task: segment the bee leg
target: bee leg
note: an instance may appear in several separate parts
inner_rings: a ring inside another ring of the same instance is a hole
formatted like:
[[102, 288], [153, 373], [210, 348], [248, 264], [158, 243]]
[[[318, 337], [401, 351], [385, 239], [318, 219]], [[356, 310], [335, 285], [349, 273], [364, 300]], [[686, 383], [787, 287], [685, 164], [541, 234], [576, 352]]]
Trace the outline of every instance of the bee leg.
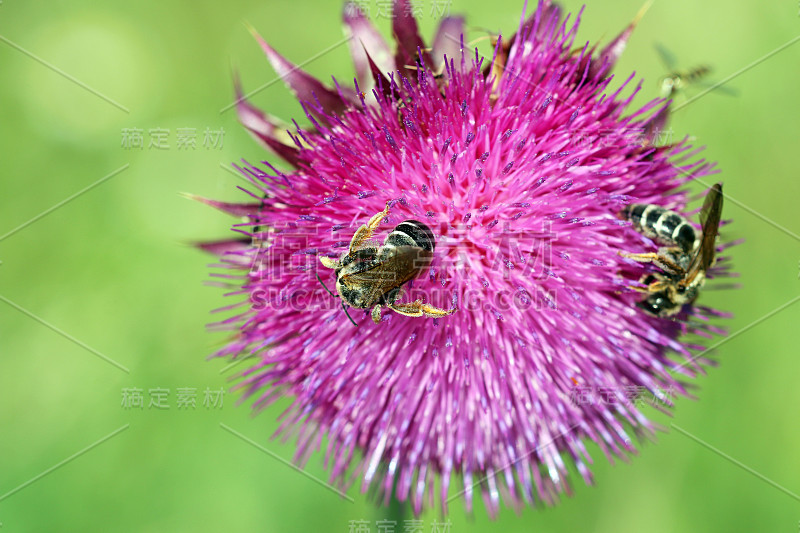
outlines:
[[330, 258], [326, 256], [320, 256], [319, 259], [323, 266], [330, 269], [338, 269], [339, 267], [339, 261]]
[[629, 289], [642, 293], [646, 293], [648, 294], [662, 291], [667, 289], [669, 285], [665, 281], [657, 280], [650, 283], [645, 287], [635, 286], [628, 286]]
[[648, 293], [651, 291], [647, 288], [645, 287], [633, 286], [631, 285], [627, 287], [627, 288], [634, 291], [642, 293]]
[[350, 254], [354, 254], [360, 248], [363, 243], [371, 238], [373, 233], [380, 223], [389, 213], [389, 202], [387, 202], [386, 207], [383, 211], [373, 216], [366, 225], [362, 225], [355, 233], [351, 241], [349, 250]]
[[679, 265], [662, 253], [630, 253], [621, 251], [617, 253], [621, 256], [628, 258], [638, 262], [655, 264], [664, 271], [679, 275], [685, 273], [685, 269]]
[[393, 303], [389, 304], [389, 307], [394, 311], [405, 316], [416, 317], [426, 316], [435, 318], [442, 317], [452, 314], [457, 309], [445, 310], [434, 307], [427, 304], [423, 304], [421, 300], [417, 300], [413, 302], [401, 304]]
[[618, 255], [627, 258], [632, 259], [638, 262], [644, 262], [642, 263], [652, 262], [656, 261], [659, 255], [655, 253], [632, 253], [620, 251], [619, 250]]
[[371, 313], [371, 317], [373, 321], [373, 322], [377, 324], [381, 322], [381, 307], [380, 305], [376, 305], [373, 309]]

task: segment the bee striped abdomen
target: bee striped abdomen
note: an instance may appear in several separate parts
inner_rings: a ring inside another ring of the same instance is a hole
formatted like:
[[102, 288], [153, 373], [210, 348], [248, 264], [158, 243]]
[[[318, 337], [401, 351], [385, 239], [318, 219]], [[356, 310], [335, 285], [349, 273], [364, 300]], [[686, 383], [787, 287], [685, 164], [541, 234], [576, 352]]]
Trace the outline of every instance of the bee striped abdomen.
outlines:
[[691, 82], [695, 82], [708, 74], [711, 70], [711, 68], [705, 65], [701, 65], [694, 68], [689, 71], [686, 75], [687, 79]]
[[636, 230], [648, 237], [664, 244], [678, 246], [683, 252], [688, 253], [696, 249], [700, 241], [698, 233], [692, 225], [682, 216], [663, 207], [651, 204], [630, 204], [623, 209], [622, 214], [624, 218], [632, 222]]
[[429, 252], [433, 252], [435, 245], [435, 240], [432, 230], [426, 225], [421, 222], [414, 220], [406, 220], [400, 224], [390, 233], [385, 242], [385, 246], [415, 246], [420, 248]]

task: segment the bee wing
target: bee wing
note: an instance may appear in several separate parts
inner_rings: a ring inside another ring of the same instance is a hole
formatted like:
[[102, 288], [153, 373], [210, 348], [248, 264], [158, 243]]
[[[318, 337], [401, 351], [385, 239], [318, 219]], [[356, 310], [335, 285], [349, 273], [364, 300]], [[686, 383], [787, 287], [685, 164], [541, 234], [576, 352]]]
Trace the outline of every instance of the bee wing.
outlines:
[[654, 46], [662, 62], [666, 68], [667, 72], [672, 72], [676, 70], [677, 61], [675, 57], [663, 44], [659, 43], [655, 43]]
[[688, 283], [701, 271], [705, 272], [713, 264], [716, 250], [716, 237], [718, 233], [723, 203], [722, 184], [718, 182], [710, 189], [705, 198], [703, 206], [700, 213], [700, 219], [702, 226], [702, 238], [700, 246], [689, 268], [687, 279]]
[[694, 83], [698, 86], [708, 89], [712, 89], [714, 93], [715, 92], [729, 96], [738, 96], [739, 94], [737, 90], [733, 88], [722, 85], [717, 85], [715, 82], [698, 80]]
[[387, 255], [379, 258], [372, 268], [356, 273], [342, 276], [343, 281], [352, 285], [364, 285], [372, 287], [374, 292], [380, 296], [392, 289], [400, 286], [412, 279], [429, 263], [432, 254], [424, 249], [413, 246], [399, 246], [390, 249]]

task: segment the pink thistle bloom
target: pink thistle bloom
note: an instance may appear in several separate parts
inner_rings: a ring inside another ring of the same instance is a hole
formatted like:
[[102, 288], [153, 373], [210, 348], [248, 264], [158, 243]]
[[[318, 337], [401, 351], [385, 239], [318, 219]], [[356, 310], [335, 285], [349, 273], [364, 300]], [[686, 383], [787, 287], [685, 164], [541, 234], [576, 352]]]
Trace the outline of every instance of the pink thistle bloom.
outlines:
[[[264, 146], [293, 167], [285, 173], [269, 163], [236, 166], [254, 185], [253, 200], [246, 204], [207, 203], [247, 220], [234, 226], [239, 238], [201, 246], [221, 256], [238, 313], [221, 323], [237, 332], [219, 357], [254, 357], [240, 384], [260, 409], [284, 394], [294, 398], [279, 432], [297, 435], [297, 462], [304, 463], [327, 435], [326, 463], [332, 482], [345, 488], [352, 483], [413, 504], [414, 510], [462, 496], [470, 509], [477, 491], [493, 516], [501, 504], [553, 503], [569, 491], [568, 463], [573, 463], [586, 483], [593, 482], [584, 441], [593, 440], [610, 460], [635, 453], [634, 437], [650, 436], [657, 427], [640, 412], [644, 396], [667, 407], [687, 386], [669, 371], [695, 376], [709, 360], [692, 358], [692, 346], [678, 340], [686, 332], [721, 333], [710, 325], [689, 326], [722, 314], [689, 303], [673, 318], [657, 318], [636, 307], [644, 295], [630, 288], [659, 267], [620, 256], [620, 252], [655, 252], [660, 246], [619, 216], [628, 203], [659, 204], [697, 221], [687, 207], [686, 181], [714, 172], [686, 142], [664, 145], [655, 139], [667, 120], [668, 102], [657, 99], [632, 112], [631, 75], [619, 90], [608, 92], [611, 71], [635, 24], [603, 48], [573, 45], [579, 18], [564, 17], [558, 7], [543, 1], [510, 38], [498, 37], [493, 58], [483, 58], [463, 45], [464, 21], [459, 17], [444, 17], [430, 49], [422, 41], [406, 0], [394, 2], [394, 52], [354, 4], [346, 5], [344, 18], [356, 71], [355, 87], [325, 87], [258, 38], [271, 63], [302, 102], [310, 125], [286, 129], [244, 100], [237, 81], [239, 119]], [[369, 309], [348, 309], [356, 328], [317, 279], [334, 288], [337, 274], [322, 266], [320, 257], [341, 258], [358, 228], [389, 206], [373, 235], [378, 247], [402, 220], [419, 220], [434, 233], [435, 247], [430, 267], [405, 286], [399, 304], [420, 300], [453, 314], [439, 318], [404, 316], [383, 307], [380, 323], [372, 323]]]

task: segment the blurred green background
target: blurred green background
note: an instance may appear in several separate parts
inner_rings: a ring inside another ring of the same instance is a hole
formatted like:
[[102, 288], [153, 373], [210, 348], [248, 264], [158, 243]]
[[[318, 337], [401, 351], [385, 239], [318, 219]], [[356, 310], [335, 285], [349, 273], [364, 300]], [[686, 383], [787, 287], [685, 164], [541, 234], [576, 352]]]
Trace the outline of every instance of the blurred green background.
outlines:
[[[123, 170], [39, 220], [0, 241], [0, 389], [3, 398], [0, 417], [0, 524], [8, 531], [348, 531], [352, 520], [367, 520], [374, 532], [381, 511], [355, 489], [350, 503], [220, 427], [221, 422], [282, 458], [292, 458], [293, 444], [270, 439], [284, 402], [255, 417], [228, 392], [221, 406], [203, 406], [204, 391], [228, 390], [234, 370], [223, 371], [227, 361], [205, 359], [226, 337], [203, 330], [224, 300], [221, 289], [205, 286], [212, 258], [189, 247], [188, 242], [227, 236], [231, 218], [178, 195], [183, 191], [218, 199], [243, 200], [242, 180], [221, 166], [243, 157], [255, 162], [267, 155], [242, 131], [233, 111], [219, 112], [232, 101], [231, 67], [239, 68], [247, 91], [274, 81], [275, 75], [242, 22], [249, 22], [280, 51], [298, 64], [341, 40], [340, 3], [322, 0], [202, 2], [7, 2], [0, 3], [1, 127], [0, 236], [117, 170]], [[710, 94], [677, 112], [670, 123], [676, 138], [693, 135], [707, 158], [718, 161], [728, 196], [724, 215], [735, 220], [724, 236], [747, 241], [731, 251], [743, 288], [731, 291], [705, 291], [702, 302], [736, 313], [725, 325], [737, 334], [716, 350], [722, 365], [698, 380], [700, 401], [680, 399], [673, 419], [650, 412], [662, 424], [673, 423], [797, 494], [800, 490], [800, 444], [797, 330], [800, 304], [770, 314], [800, 294], [797, 204], [800, 193], [797, 166], [800, 44], [778, 54], [730, 82], [738, 97]], [[489, 522], [481, 503], [469, 518], [460, 503], [451, 506], [450, 531], [721, 531], [796, 531], [800, 520], [800, 502], [673, 429], [662, 434], [629, 464], [610, 465], [594, 447], [596, 487], [575, 483], [575, 495], [551, 509], [503, 510], [497, 522]], [[704, 62], [714, 67], [713, 80], [720, 80], [800, 34], [796, 2], [706, 1], [657, 1], [636, 30], [616, 72], [625, 77], [632, 69], [645, 78], [642, 101], [657, 94], [657, 79], [666, 72], [652, 45], [662, 42], [686, 68]], [[420, 0], [422, 30], [429, 39], [435, 27], [434, 4], [468, 16], [469, 25], [508, 32], [516, 27], [522, 1]], [[616, 0], [588, 5], [577, 42], [611, 39], [638, 12], [640, 0]], [[300, 108], [280, 82], [270, 84], [252, 100], [282, 119], [301, 118]], [[353, 79], [346, 46], [340, 46], [305, 67], [322, 79]], [[121, 404], [124, 388], [144, 389], [144, 409], [125, 409]], [[148, 388], [169, 389], [169, 409], [148, 408]], [[125, 149], [122, 141], [124, 128], [144, 130], [144, 149]], [[148, 129], [167, 128], [169, 149], [149, 149]], [[41, 319], [130, 370], [124, 371], [43, 325]], [[177, 149], [178, 128], [195, 128], [197, 149]], [[196, 389], [196, 409], [177, 408], [178, 388]], [[122, 110], [37, 61], [31, 53], [128, 110]], [[222, 146], [203, 146], [205, 129], [224, 132]], [[310, 460], [307, 471], [327, 480], [319, 453]], [[421, 517], [425, 532], [441, 517], [430, 511]], [[385, 2], [362, 2], [377, 16]], [[567, 1], [567, 10], [580, 9], [580, 2]], [[390, 22], [383, 16], [377, 22], [385, 32]], [[108, 440], [72, 457], [117, 430]]]

